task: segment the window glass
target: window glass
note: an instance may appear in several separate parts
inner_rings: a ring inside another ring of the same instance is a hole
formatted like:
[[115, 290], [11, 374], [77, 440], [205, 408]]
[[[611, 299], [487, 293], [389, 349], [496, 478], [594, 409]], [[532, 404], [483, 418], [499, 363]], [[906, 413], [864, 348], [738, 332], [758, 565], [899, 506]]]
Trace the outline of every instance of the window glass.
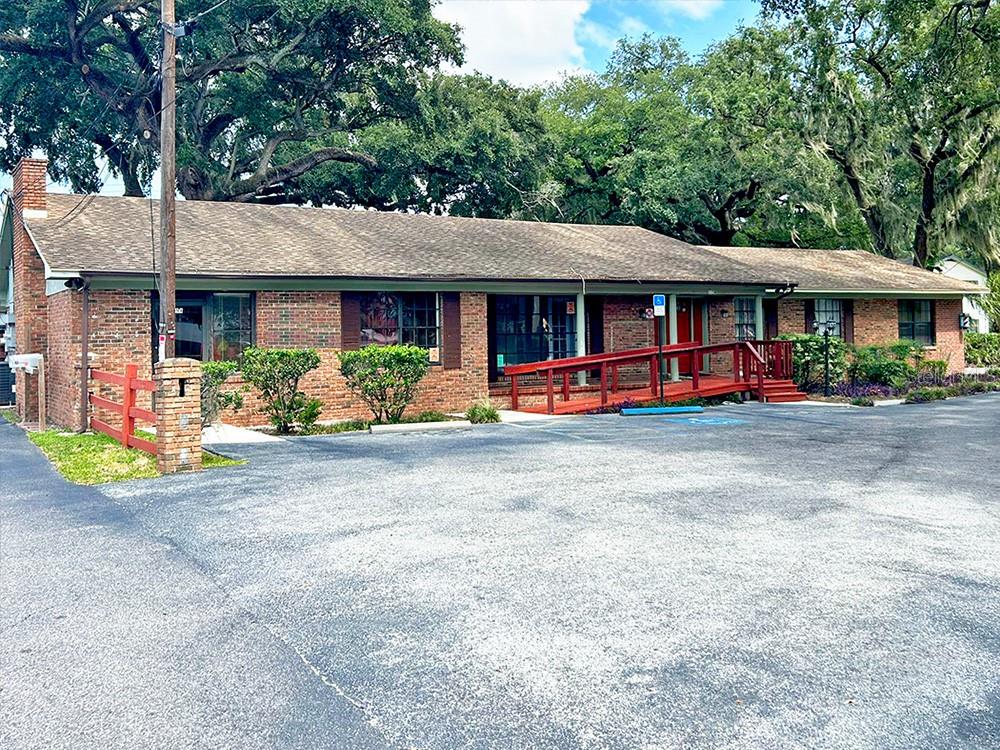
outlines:
[[[176, 317], [175, 356], [201, 360], [203, 355], [204, 330], [203, 325], [203, 304], [201, 299], [190, 299], [178, 298], [176, 306]], [[157, 346], [154, 350], [158, 349], [158, 340]]]
[[935, 341], [935, 334], [933, 322], [933, 306], [931, 300], [900, 300], [899, 305], [899, 338], [912, 340], [926, 346], [933, 345]]
[[496, 366], [499, 373], [508, 365], [571, 357], [577, 354], [576, 331], [576, 296], [556, 295], [498, 295], [495, 299], [495, 311], [494, 330]]
[[756, 340], [756, 300], [752, 297], [735, 297], [734, 302], [735, 324], [735, 333], [738, 341]]
[[841, 300], [833, 299], [817, 299], [815, 302], [815, 323], [821, 327], [829, 323], [830, 335], [843, 338], [844, 319], [843, 312], [843, 304]]
[[234, 360], [239, 358], [245, 348], [252, 344], [252, 326], [251, 297], [249, 293], [219, 293], [211, 296], [212, 324], [213, 360]]
[[411, 344], [428, 349], [433, 362], [438, 360], [438, 348], [440, 344], [439, 299], [437, 293], [397, 293], [378, 292], [361, 295], [361, 346], [373, 345]]

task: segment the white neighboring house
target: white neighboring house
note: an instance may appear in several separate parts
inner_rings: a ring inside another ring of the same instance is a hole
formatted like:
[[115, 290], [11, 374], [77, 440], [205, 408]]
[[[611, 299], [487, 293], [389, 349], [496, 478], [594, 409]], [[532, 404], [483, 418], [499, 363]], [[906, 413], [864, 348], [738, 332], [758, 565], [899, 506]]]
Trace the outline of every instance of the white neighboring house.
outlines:
[[[938, 263], [938, 268], [942, 274], [948, 277], [973, 283], [984, 288], [988, 286], [986, 273], [980, 269], [960, 259], [950, 256]], [[982, 309], [976, 304], [975, 297], [966, 296], [963, 300], [963, 313], [967, 315], [972, 319], [973, 323], [969, 330], [985, 333], [991, 332], [989, 320]]]

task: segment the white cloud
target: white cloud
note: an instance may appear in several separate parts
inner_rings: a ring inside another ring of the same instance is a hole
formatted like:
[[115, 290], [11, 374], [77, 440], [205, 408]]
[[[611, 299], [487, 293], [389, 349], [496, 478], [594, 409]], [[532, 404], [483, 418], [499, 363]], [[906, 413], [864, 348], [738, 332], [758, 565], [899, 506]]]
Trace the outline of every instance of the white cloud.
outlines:
[[723, 0], [654, 0], [654, 4], [662, 8], [666, 12], [684, 15], [696, 20], [704, 20], [714, 13], [722, 4]]
[[558, 2], [546, 2], [519, 0], [445, 0], [434, 8], [434, 15], [441, 20], [458, 24], [463, 28], [462, 38], [466, 48], [465, 72], [474, 70], [521, 85], [542, 84], [558, 78], [563, 72], [578, 72], [584, 64], [584, 51], [577, 39], [577, 28], [591, 4], [589, 0], [565, 0]]

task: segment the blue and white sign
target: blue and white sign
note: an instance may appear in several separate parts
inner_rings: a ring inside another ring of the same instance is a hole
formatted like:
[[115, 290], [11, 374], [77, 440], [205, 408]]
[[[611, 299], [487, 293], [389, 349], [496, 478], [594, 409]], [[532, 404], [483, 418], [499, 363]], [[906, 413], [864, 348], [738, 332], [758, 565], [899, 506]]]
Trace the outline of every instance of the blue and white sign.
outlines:
[[666, 296], [662, 294], [653, 294], [653, 301], [654, 317], [664, 317], [666, 314]]

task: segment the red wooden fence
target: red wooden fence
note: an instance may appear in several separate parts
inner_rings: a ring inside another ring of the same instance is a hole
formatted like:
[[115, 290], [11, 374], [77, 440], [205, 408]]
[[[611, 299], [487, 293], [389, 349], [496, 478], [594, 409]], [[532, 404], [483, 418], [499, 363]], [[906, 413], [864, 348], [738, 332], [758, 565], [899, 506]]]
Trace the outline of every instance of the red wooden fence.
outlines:
[[95, 380], [121, 386], [124, 394], [122, 403], [90, 393], [88, 402], [95, 407], [118, 413], [121, 417], [121, 429], [117, 429], [94, 416], [90, 418], [90, 428], [104, 433], [119, 441], [122, 445], [139, 449], [155, 455], [157, 446], [152, 442], [133, 435], [136, 418], [152, 423], [156, 422], [155, 412], [136, 406], [136, 391], [155, 391], [155, 385], [153, 381], [137, 378], [138, 366], [130, 363], [126, 368], [124, 376], [94, 369], [90, 369], [90, 377]]

